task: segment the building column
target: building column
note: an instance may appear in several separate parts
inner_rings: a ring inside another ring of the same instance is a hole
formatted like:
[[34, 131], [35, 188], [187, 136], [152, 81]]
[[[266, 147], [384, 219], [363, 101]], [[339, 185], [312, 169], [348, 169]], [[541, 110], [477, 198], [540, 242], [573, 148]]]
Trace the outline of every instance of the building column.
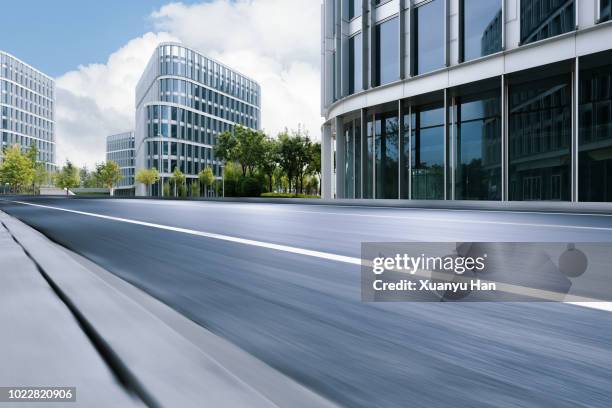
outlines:
[[322, 199], [328, 200], [332, 199], [332, 175], [333, 177], [332, 168], [332, 141], [331, 143], [332, 136], [331, 123], [325, 123], [322, 128], [322, 135], [321, 152], [322, 156], [321, 161], [321, 189]]
[[346, 198], [345, 189], [345, 180], [346, 176], [345, 173], [346, 159], [345, 155], [346, 149], [346, 142], [343, 131], [342, 119], [337, 116], [334, 120], [334, 126], [336, 134], [336, 198]]

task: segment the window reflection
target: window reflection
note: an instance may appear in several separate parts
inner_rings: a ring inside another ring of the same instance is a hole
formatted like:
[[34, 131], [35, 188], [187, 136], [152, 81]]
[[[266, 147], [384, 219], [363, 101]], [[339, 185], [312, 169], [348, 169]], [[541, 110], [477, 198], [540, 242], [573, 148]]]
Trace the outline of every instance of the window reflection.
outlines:
[[509, 194], [511, 200], [570, 200], [571, 132], [571, 76], [568, 74], [548, 79], [536, 81], [510, 87], [509, 118]]
[[520, 17], [521, 43], [525, 44], [551, 37], [574, 30], [576, 25], [575, 21], [574, 0], [521, 0], [520, 5], [521, 13]]
[[612, 18], [612, 0], [600, 0], [600, 17], [599, 21], [601, 22], [608, 21]]
[[580, 71], [580, 93], [579, 110], [580, 114], [579, 145], [579, 201], [596, 202], [612, 202], [612, 64], [599, 68]]
[[462, 0], [463, 4], [463, 60], [466, 61], [497, 52], [501, 50], [502, 42], [502, 8], [501, 1], [497, 0]]
[[499, 93], [489, 93], [487, 94], [458, 98], [456, 109], [456, 158], [455, 195], [456, 199], [465, 200], [500, 200], [502, 188], [501, 183], [501, 125]]
[[390, 113], [380, 114], [375, 116], [375, 133], [376, 167], [375, 171], [376, 179], [376, 198], [383, 199], [398, 199], [398, 187], [399, 183], [398, 179], [399, 139], [399, 124], [396, 111]]
[[444, 5], [443, 0], [434, 0], [416, 8], [414, 23], [415, 26], [414, 31], [416, 47], [415, 63], [415, 72], [418, 74], [429, 72], [444, 67], [445, 63], [444, 52]]
[[349, 39], [349, 94], [352, 94], [358, 91], [362, 90], [363, 75], [362, 66], [362, 34], [360, 33]]
[[412, 163], [411, 186], [413, 199], [444, 199], [444, 108], [438, 105], [429, 107], [413, 108], [412, 117], [412, 143], [411, 147], [412, 153]]
[[399, 79], [399, 27], [398, 18], [395, 17], [376, 26], [376, 57], [375, 61], [376, 67], [376, 84], [381, 85], [395, 81]]

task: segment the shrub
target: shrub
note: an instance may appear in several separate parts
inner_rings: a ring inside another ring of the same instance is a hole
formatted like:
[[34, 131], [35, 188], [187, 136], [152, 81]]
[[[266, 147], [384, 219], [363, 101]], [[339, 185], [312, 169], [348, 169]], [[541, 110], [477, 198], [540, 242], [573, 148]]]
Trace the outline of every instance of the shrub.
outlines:
[[262, 187], [261, 183], [259, 179], [255, 177], [247, 177], [242, 178], [240, 182], [240, 195], [244, 197], [259, 197], [262, 192]]

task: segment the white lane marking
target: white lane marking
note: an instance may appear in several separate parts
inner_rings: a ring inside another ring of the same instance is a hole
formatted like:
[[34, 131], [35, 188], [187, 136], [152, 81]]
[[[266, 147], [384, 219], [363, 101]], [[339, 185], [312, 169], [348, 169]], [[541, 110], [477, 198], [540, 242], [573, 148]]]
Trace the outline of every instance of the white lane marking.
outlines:
[[[271, 243], [212, 233], [170, 226], [99, 214], [44, 205], [18, 201], [6, 200], [24, 205], [49, 209], [120, 222], [154, 228], [225, 241], [258, 247], [296, 254], [345, 263], [362, 266], [362, 260], [358, 258], [318, 251]], [[562, 303], [571, 304], [576, 306], [612, 312], [612, 302], [594, 302], [575, 300]], [[511, 292], [525, 294], [525, 291], [533, 291], [534, 289], [517, 285], [508, 284], [504, 284]], [[366, 264], [371, 261], [365, 260]]]
[[361, 265], [361, 259], [353, 257], [346, 256], [324, 252], [271, 243], [236, 237], [218, 234], [165, 225], [99, 214], [50, 206], [19, 201], [11, 201], [15, 203], [66, 212], [98, 218], [154, 228], [220, 240], [248, 245], [313, 257], [357, 265]]

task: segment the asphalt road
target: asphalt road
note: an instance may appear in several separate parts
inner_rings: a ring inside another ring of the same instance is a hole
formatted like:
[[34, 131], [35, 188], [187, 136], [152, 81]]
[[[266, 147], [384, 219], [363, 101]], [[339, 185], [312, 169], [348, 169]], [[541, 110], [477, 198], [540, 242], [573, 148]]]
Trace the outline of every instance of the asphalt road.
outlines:
[[[495, 212], [204, 202], [31, 198], [31, 203], [174, 227], [175, 231], [52, 209], [0, 201], [0, 209], [26, 222], [59, 243], [83, 255], [320, 394], [346, 407], [612, 407], [612, 313], [559, 303], [364, 303], [360, 299], [360, 273], [358, 265], [279, 250], [273, 244], [358, 258], [362, 241], [612, 241], [612, 216]], [[181, 228], [253, 241], [239, 242], [186, 233]]]

